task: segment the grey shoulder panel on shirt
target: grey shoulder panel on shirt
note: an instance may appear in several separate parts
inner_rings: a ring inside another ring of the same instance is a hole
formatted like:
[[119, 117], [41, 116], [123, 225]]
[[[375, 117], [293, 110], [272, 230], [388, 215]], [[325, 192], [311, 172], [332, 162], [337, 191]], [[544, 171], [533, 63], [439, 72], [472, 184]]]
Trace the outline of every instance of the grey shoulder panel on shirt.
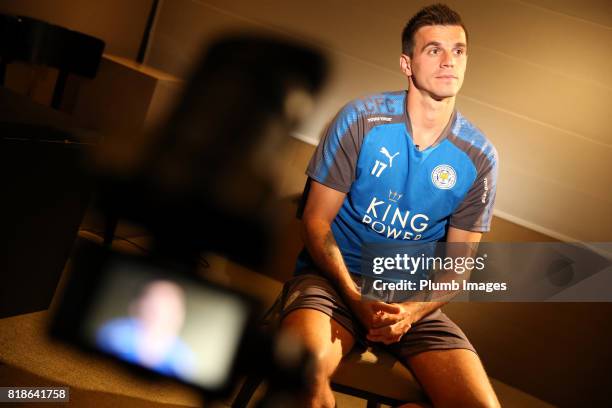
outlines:
[[394, 123], [400, 123], [405, 121], [404, 105], [405, 91], [383, 93], [356, 99], [350, 102], [340, 111], [329, 125], [308, 166], [306, 174], [321, 183], [342, 192], [348, 192], [355, 177], [357, 161], [365, 137], [376, 126]]
[[479, 129], [466, 119], [466, 118], [457, 111], [457, 117], [455, 122], [448, 137], [449, 141], [466, 153], [475, 166], [478, 172], [486, 163], [497, 162], [498, 158], [497, 151], [494, 146]]
[[454, 124], [451, 133], [448, 137], [449, 141], [466, 154], [473, 164], [477, 173], [476, 178], [463, 200], [455, 210], [451, 218], [451, 226], [467, 230], [485, 232], [489, 230], [496, 193], [497, 180], [498, 156], [497, 151], [491, 142], [485, 137], [483, 133], [460, 114], [458, 113], [457, 119]]

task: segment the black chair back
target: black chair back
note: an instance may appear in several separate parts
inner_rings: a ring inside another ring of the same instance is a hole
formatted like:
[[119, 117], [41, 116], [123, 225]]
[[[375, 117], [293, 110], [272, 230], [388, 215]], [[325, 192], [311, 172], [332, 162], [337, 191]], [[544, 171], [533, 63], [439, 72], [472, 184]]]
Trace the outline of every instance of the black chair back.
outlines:
[[57, 68], [59, 72], [54, 91], [51, 106], [59, 110], [68, 74], [74, 74], [87, 78], [95, 78], [105, 45], [104, 41], [89, 35], [28, 17], [0, 14], [0, 85], [4, 85], [4, 80], [7, 64], [18, 61], [36, 65], [42, 65]]

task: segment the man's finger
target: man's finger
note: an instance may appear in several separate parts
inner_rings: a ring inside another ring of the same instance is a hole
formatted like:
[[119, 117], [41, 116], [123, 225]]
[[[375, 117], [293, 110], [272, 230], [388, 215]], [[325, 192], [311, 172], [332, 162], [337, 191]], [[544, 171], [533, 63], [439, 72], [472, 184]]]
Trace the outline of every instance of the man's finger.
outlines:
[[387, 336], [392, 334], [393, 333], [392, 326], [382, 326], [384, 327], [374, 328], [370, 329], [368, 333], [369, 335], [378, 336]]
[[372, 320], [373, 326], [375, 328], [392, 325], [402, 320], [402, 316], [398, 314], [391, 314], [378, 311], [374, 316]]
[[388, 336], [378, 335], [373, 335], [369, 334], [365, 337], [370, 341], [375, 342], [382, 342], [386, 341], [387, 337]]
[[366, 337], [369, 341], [376, 342], [380, 342], [386, 344], [386, 345], [398, 342], [400, 340], [401, 336], [395, 335], [387, 335], [389, 336], [381, 335], [372, 335], [368, 334]]
[[406, 329], [406, 322], [400, 321], [397, 323], [381, 327], [370, 328], [368, 334], [375, 335], [379, 335], [386, 336], [395, 334], [404, 333], [409, 329], [410, 325]]
[[391, 314], [397, 314], [402, 312], [402, 308], [397, 304], [391, 304], [383, 302], [377, 302], [371, 305], [374, 311], [379, 311]]

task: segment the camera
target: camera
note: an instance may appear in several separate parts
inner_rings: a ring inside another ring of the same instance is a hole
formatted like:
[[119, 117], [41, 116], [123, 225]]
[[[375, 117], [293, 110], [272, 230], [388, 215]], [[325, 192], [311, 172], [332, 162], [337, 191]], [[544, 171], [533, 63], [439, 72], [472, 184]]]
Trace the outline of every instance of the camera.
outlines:
[[91, 162], [95, 164], [89, 171], [97, 187], [97, 210], [108, 219], [111, 226], [122, 220], [138, 225], [152, 237], [151, 252], [141, 256], [118, 253], [108, 246], [81, 239], [73, 252], [70, 278], [51, 327], [54, 336], [91, 352], [100, 353], [122, 361], [143, 375], [170, 377], [197, 388], [210, 398], [224, 397], [235, 387], [238, 376], [253, 374], [270, 379], [270, 390], [299, 391], [308, 382], [312, 358], [297, 339], [290, 340], [258, 329], [262, 307], [246, 294], [211, 282], [197, 272], [202, 252], [213, 252], [256, 269], [263, 266], [274, 245], [274, 173], [270, 168], [283, 137], [303, 117], [304, 105], [319, 90], [327, 69], [324, 57], [317, 51], [298, 43], [262, 35], [238, 34], [221, 38], [207, 50], [186, 86], [184, 94], [167, 123], [130, 152], [121, 151], [126, 145], [117, 139], [121, 135], [109, 135]]

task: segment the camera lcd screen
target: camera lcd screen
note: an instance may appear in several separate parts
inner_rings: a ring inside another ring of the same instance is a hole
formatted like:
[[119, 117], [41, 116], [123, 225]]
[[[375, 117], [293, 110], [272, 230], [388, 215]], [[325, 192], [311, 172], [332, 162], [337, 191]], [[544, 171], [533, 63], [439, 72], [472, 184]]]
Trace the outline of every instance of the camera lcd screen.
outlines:
[[234, 361], [247, 324], [250, 304], [238, 294], [176, 274], [169, 274], [160, 267], [119, 257], [110, 259], [102, 275], [102, 281], [91, 302], [80, 334], [87, 344], [127, 362], [140, 366], [166, 376], [174, 377], [204, 389], [213, 390], [221, 388], [229, 381]]

